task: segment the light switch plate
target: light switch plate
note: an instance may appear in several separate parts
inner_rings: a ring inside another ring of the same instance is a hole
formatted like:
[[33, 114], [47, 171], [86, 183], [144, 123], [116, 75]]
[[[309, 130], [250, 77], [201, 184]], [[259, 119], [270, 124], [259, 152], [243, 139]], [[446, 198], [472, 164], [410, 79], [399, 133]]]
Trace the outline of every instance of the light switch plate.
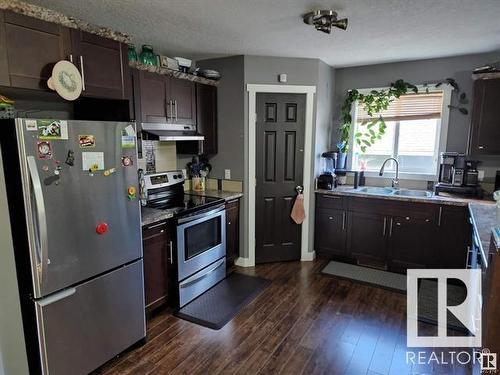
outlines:
[[287, 74], [279, 74], [279, 82], [284, 83], [288, 82], [287, 81]]
[[478, 179], [479, 181], [483, 181], [484, 180], [485, 172], [484, 170], [478, 170]]
[[226, 180], [230, 180], [231, 178], [231, 170], [229, 169], [225, 169], [225, 178]]
[[182, 169], [182, 173], [185, 179], [186, 177], [187, 179], [187, 170], [186, 169]]

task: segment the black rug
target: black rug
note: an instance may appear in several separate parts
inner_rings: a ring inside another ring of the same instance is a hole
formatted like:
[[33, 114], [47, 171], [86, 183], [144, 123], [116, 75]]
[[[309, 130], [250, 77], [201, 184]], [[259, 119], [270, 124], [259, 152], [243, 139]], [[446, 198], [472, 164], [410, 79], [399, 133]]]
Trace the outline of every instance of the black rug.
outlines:
[[212, 329], [220, 329], [230, 321], [240, 310], [258, 296], [270, 283], [270, 281], [259, 277], [249, 276], [237, 273], [233, 273], [225, 279], [197, 298], [179, 310], [175, 315], [181, 318]]

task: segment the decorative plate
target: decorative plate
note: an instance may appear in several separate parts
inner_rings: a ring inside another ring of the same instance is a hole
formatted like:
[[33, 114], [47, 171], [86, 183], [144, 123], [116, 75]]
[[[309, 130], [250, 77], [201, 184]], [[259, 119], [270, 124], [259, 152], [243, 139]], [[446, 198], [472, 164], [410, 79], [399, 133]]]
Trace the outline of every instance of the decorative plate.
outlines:
[[66, 60], [62, 60], [56, 63], [52, 71], [52, 77], [48, 81], [48, 87], [54, 90], [63, 98], [70, 101], [76, 100], [81, 94], [82, 90], [82, 81], [80, 73], [74, 64]]

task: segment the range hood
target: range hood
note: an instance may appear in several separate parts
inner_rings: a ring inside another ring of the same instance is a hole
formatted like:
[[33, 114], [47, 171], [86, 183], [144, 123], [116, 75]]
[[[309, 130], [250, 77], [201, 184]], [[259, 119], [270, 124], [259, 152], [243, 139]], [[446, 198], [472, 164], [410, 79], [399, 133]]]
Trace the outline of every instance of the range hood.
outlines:
[[158, 136], [160, 141], [204, 141], [204, 136], [197, 133], [196, 125], [173, 124], [157, 123], [142, 123], [142, 130], [152, 134]]

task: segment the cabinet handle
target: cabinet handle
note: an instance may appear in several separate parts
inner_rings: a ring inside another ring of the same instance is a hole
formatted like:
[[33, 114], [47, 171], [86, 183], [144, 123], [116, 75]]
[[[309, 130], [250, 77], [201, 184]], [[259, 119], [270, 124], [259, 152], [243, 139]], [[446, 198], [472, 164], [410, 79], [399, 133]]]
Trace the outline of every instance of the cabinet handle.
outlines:
[[163, 222], [158, 224], [152, 225], [147, 227], [148, 231], [150, 229], [153, 229], [164, 225], [165, 223]]
[[484, 146], [480, 145], [479, 144], [478, 149], [482, 150], [483, 148], [484, 150]]
[[342, 230], [345, 231], [345, 225], [346, 217], [346, 213], [344, 210], [343, 214], [342, 225]]
[[169, 241], [169, 246], [170, 260], [170, 264], [173, 264], [173, 242], [171, 241]]
[[69, 60], [72, 64], [73, 62], [73, 56], [71, 53], [69, 56]]
[[82, 91], [84, 91], [86, 90], [85, 85], [85, 81], [84, 64], [84, 60], [82, 55], [80, 55], [80, 65], [82, 81]]
[[329, 220], [333, 220], [333, 217], [331, 216], [329, 216]]
[[438, 226], [441, 226], [442, 212], [442, 207], [441, 205], [439, 209], [438, 220]]
[[228, 225], [231, 225], [231, 222], [229, 220]]
[[470, 246], [467, 246], [467, 250], [466, 263], [466, 269], [471, 268], [470, 264], [469, 266], [469, 261], [470, 255], [473, 251], [471, 250]]
[[393, 218], [391, 217], [390, 221], [389, 230], [389, 237], [393, 236], [392, 235], [393, 222]]
[[173, 104], [174, 102], [175, 114], [175, 121], [179, 120], [178, 119], [177, 110], [177, 101], [175, 100], [174, 100]]
[[388, 218], [384, 217], [383, 231], [383, 235], [384, 237], [386, 233], [386, 229], [387, 219]]

